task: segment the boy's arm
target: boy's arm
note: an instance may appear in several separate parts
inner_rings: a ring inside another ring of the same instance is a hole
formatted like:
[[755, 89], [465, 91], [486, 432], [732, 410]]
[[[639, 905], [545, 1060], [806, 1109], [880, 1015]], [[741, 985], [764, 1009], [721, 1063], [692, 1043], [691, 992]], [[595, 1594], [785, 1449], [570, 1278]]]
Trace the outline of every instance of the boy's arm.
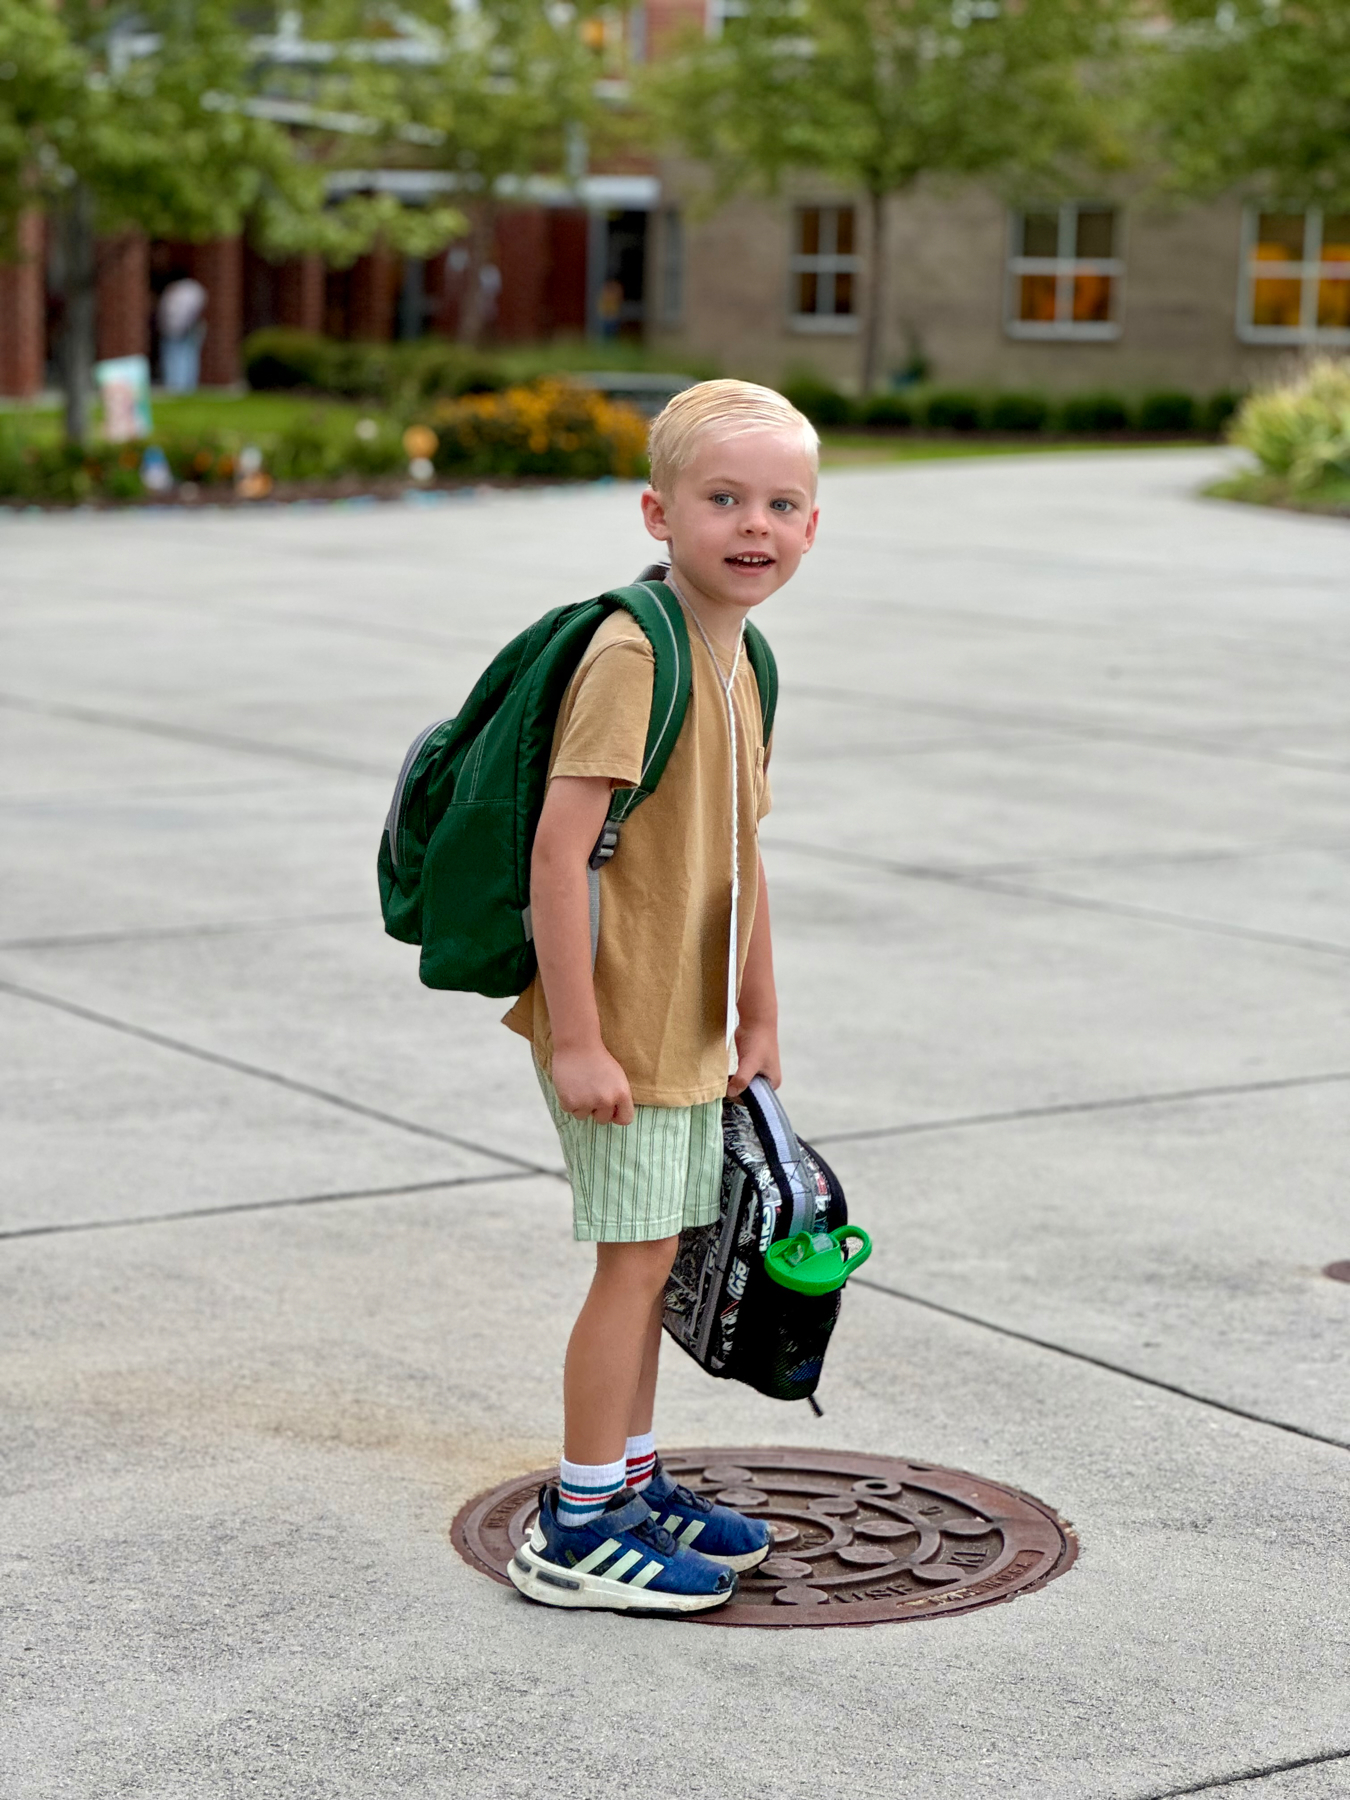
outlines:
[[736, 1033], [737, 1067], [728, 1084], [728, 1098], [740, 1094], [757, 1074], [765, 1074], [775, 1089], [782, 1083], [778, 1044], [778, 1011], [774, 977], [767, 882], [761, 856], [758, 862], [758, 894], [754, 922], [741, 981], [738, 1009], [739, 1021]]
[[603, 1044], [592, 976], [588, 875], [588, 860], [608, 814], [613, 783], [606, 777], [556, 776], [550, 781], [534, 841], [531, 866], [531, 912], [535, 948], [553, 1036], [552, 1080], [564, 1111], [578, 1118], [625, 1125], [634, 1120], [634, 1105], [625, 1071]]

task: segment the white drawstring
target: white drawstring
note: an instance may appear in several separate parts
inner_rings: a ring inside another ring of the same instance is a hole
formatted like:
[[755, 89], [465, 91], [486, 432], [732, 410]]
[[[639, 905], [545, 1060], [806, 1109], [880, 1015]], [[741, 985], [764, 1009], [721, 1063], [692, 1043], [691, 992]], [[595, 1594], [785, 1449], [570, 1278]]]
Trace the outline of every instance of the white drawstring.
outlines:
[[726, 1005], [726, 1041], [728, 1053], [734, 1050], [737, 1015], [739, 864], [739, 818], [738, 736], [732, 695], [743, 647], [744, 621], [740, 627], [730, 675], [723, 677], [721, 667], [711, 642], [698, 616], [669, 574], [664, 578], [694, 623], [712, 661], [715, 673], [725, 699], [731, 751], [731, 809], [732, 827], [731, 902]]

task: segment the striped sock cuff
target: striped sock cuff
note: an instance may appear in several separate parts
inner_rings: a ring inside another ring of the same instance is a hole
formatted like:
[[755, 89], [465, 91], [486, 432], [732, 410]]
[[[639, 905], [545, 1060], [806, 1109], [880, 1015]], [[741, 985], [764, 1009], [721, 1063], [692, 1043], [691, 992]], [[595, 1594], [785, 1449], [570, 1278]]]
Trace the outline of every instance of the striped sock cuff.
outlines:
[[625, 1486], [626, 1460], [622, 1458], [609, 1464], [589, 1465], [573, 1463], [564, 1458], [560, 1464], [557, 1516], [560, 1526], [570, 1529], [599, 1516], [610, 1499]]
[[627, 1438], [625, 1451], [627, 1486], [640, 1493], [650, 1481], [655, 1468], [656, 1456], [654, 1433], [650, 1432], [638, 1436]]

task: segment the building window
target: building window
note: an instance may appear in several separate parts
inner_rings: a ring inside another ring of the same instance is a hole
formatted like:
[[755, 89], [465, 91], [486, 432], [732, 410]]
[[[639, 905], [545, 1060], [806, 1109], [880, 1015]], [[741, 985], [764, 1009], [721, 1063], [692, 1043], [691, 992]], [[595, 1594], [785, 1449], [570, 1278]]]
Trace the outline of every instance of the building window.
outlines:
[[715, 38], [720, 37], [728, 20], [745, 16], [748, 9], [746, 0], [706, 0], [705, 28], [707, 36]]
[[1315, 208], [1293, 213], [1247, 212], [1244, 221], [1244, 253], [1238, 316], [1238, 335], [1248, 342], [1350, 344], [1350, 213], [1331, 213]]
[[1120, 222], [1116, 208], [1082, 203], [1070, 203], [1054, 208], [1013, 214], [1007, 288], [1006, 328], [1013, 337], [1049, 339], [1106, 340], [1120, 336], [1120, 291], [1124, 266], [1119, 254]]
[[793, 218], [794, 252], [790, 260], [790, 315], [794, 329], [823, 332], [847, 332], [857, 330], [856, 302], [859, 261], [855, 246], [855, 209], [851, 206], [821, 206], [797, 208]]
[[678, 326], [682, 320], [684, 297], [684, 239], [682, 215], [678, 208], [669, 207], [662, 209], [660, 238], [661, 260], [660, 301], [660, 320], [664, 326]]

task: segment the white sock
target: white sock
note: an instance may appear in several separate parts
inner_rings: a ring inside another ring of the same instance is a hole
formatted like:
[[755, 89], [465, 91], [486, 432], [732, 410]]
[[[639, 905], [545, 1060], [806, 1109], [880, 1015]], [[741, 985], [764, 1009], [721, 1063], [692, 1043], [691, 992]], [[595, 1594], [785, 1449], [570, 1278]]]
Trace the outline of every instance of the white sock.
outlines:
[[625, 1456], [626, 1484], [637, 1493], [643, 1491], [651, 1480], [656, 1460], [655, 1440], [653, 1431], [626, 1439]]
[[608, 1464], [598, 1465], [575, 1464], [564, 1458], [560, 1462], [558, 1520], [561, 1526], [570, 1529], [599, 1516], [610, 1499], [626, 1485], [626, 1458]]

